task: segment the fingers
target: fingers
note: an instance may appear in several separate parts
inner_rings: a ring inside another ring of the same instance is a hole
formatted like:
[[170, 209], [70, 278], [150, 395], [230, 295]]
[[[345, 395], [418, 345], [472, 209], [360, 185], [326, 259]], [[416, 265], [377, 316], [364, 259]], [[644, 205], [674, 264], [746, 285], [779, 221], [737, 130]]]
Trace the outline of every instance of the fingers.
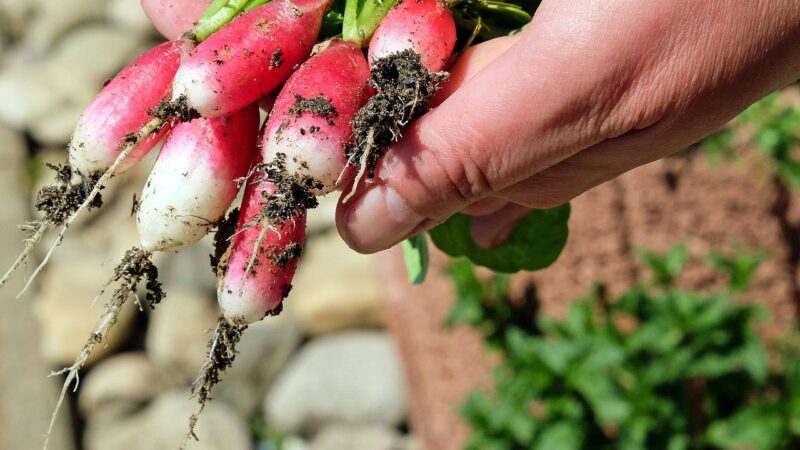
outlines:
[[144, 11], [150, 20], [159, 32], [168, 39], [175, 39], [181, 36], [184, 32], [189, 31], [193, 28], [194, 24], [201, 16], [212, 0], [141, 0], [141, 4]]

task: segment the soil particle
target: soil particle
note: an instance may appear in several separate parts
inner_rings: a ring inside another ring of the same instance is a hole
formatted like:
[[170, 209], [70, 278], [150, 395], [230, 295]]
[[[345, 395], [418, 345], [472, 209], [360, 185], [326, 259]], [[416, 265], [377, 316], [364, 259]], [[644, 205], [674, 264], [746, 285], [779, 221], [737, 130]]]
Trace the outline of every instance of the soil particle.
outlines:
[[115, 291], [114, 296], [125, 295], [130, 292], [136, 293], [138, 281], [145, 281], [145, 285], [146, 291], [145, 300], [152, 309], [157, 304], [161, 302], [165, 296], [162, 285], [158, 280], [158, 269], [153, 263], [151, 258], [152, 254], [140, 248], [134, 247], [125, 253], [120, 264], [114, 270], [113, 281], [121, 281], [120, 287]]
[[[42, 221], [55, 226], [61, 225], [79, 208], [93, 188], [101, 174], [94, 174], [76, 185], [71, 182], [72, 170], [68, 164], [60, 165], [45, 163], [46, 166], [56, 172], [56, 179], [53, 184], [42, 188], [37, 195], [34, 207], [45, 215]], [[100, 194], [89, 204], [89, 209], [102, 207], [102, 200]]]
[[311, 98], [305, 98], [298, 94], [295, 94], [295, 103], [288, 109], [289, 113], [297, 117], [298, 117], [304, 112], [309, 112], [320, 117], [324, 118], [329, 125], [334, 125], [332, 118], [338, 116], [338, 112], [332, 104], [330, 99], [322, 96], [319, 96]]
[[187, 122], [200, 117], [199, 111], [189, 106], [187, 97], [185, 95], [181, 95], [177, 98], [173, 100], [162, 99], [155, 108], [148, 109], [147, 112], [150, 116], [162, 119], [166, 122], [176, 118], [183, 122]]
[[273, 263], [282, 269], [291, 261], [301, 257], [303, 250], [302, 245], [295, 243], [291, 243], [286, 246], [280, 251], [275, 251], [275, 248], [271, 249], [272, 250], [268, 256]]
[[217, 226], [213, 242], [214, 248], [214, 252], [210, 257], [211, 267], [215, 274], [221, 275], [224, 269], [221, 265], [222, 260], [230, 245], [232, 237], [236, 229], [240, 212], [239, 208], [233, 208], [228, 214]]
[[263, 210], [263, 214], [270, 223], [279, 223], [292, 218], [300, 211], [315, 208], [318, 204], [317, 199], [310, 191], [321, 188], [321, 184], [308, 177], [289, 174], [286, 168], [286, 154], [278, 153], [273, 161], [263, 165], [259, 170], [264, 170], [267, 179], [277, 185], [274, 193], [270, 195]]
[[278, 49], [279, 50], [274, 51], [271, 56], [270, 59], [270, 63], [269, 63], [271, 68], [277, 68], [281, 66], [283, 62], [282, 63], [282, 58], [283, 54], [282, 50]]
[[354, 144], [347, 149], [347, 156], [351, 164], [360, 161], [366, 152], [366, 172], [368, 179], [373, 178], [376, 162], [383, 154], [387, 145], [398, 140], [408, 123], [425, 113], [429, 108], [429, 100], [439, 89], [441, 84], [449, 75], [445, 72], [431, 72], [421, 63], [420, 56], [412, 50], [408, 49], [388, 56], [376, 61], [372, 70], [370, 84], [377, 92], [357, 114], [353, 122]]

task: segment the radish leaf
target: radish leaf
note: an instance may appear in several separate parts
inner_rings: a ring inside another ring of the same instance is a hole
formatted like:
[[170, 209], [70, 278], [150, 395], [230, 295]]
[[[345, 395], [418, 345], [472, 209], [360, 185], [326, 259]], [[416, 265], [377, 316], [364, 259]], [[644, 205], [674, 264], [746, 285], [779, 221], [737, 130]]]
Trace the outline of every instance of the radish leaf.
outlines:
[[499, 272], [513, 273], [522, 270], [536, 270], [545, 268], [554, 263], [565, 246], [568, 235], [568, 227], [567, 223], [570, 213], [570, 205], [566, 204], [555, 208], [543, 210], [534, 210], [521, 221], [504, 244], [492, 249], [481, 248], [473, 240], [470, 228], [470, 217], [462, 214], [457, 214], [429, 232], [434, 244], [447, 254], [454, 257], [465, 256], [474, 263]]
[[424, 280], [428, 271], [429, 259], [427, 239], [423, 232], [403, 241], [402, 245], [409, 281], [414, 284], [421, 284]]

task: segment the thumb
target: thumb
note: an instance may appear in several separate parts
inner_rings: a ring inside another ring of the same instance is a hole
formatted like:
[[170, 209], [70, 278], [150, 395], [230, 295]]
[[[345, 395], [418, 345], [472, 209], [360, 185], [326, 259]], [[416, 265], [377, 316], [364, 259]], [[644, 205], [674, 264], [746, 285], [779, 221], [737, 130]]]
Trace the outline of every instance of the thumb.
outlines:
[[[524, 32], [508, 41], [481, 44], [461, 59], [454, 70], [458, 74], [446, 90], [453, 93], [437, 107], [418, 120], [406, 131], [402, 140], [391, 146], [377, 168], [374, 183], [360, 186], [355, 198], [337, 209], [337, 225], [344, 240], [355, 250], [368, 253], [385, 249], [418, 232], [429, 229], [477, 200], [515, 184], [598, 141], [594, 126], [586, 126], [587, 118], [599, 115], [583, 100], [593, 98], [595, 83], [588, 71], [574, 70], [561, 48], [546, 53], [537, 43], [535, 34]], [[565, 92], [563, 86], [570, 86], [569, 92]]]

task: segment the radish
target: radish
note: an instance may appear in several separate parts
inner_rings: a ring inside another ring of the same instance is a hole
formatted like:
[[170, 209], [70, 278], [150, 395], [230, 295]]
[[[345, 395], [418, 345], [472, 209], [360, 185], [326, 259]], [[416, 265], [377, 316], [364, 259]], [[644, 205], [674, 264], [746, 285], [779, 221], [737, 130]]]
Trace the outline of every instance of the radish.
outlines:
[[333, 191], [337, 186], [337, 181], [345, 166], [346, 161], [344, 149], [352, 137], [351, 123], [356, 113], [366, 102], [371, 92], [368, 86], [370, 74], [369, 67], [361, 51], [352, 44], [338, 39], [334, 39], [319, 45], [316, 54], [303, 64], [287, 82], [277, 98], [266, 128], [262, 148], [272, 155], [285, 154], [287, 172], [299, 179], [308, 179], [312, 194], [322, 195]]
[[222, 218], [238, 191], [236, 180], [246, 175], [255, 155], [259, 121], [258, 106], [252, 105], [237, 113], [216, 119], [199, 119], [177, 125], [168, 136], [143, 191], [137, 216], [137, 224], [143, 249], [150, 251], [173, 251], [189, 246], [201, 238]]
[[230, 247], [221, 260], [218, 271], [218, 299], [224, 316], [233, 323], [243, 325], [259, 321], [267, 315], [280, 313], [281, 303], [291, 288], [291, 283], [303, 245], [305, 233], [305, 210], [298, 210], [292, 217], [274, 224], [260, 223], [265, 198], [270, 198], [276, 192], [276, 185], [264, 179], [248, 184], [237, 226], [237, 232]]
[[120, 282], [107, 303], [106, 310], [73, 365], [58, 373], [67, 373], [56, 409], [53, 414], [53, 421], [62, 402], [67, 389], [96, 346], [100, 344], [112, 326], [126, 301], [136, 292], [139, 281], [145, 281], [148, 293], [145, 299], [152, 308], [165, 297], [157, 278], [158, 272], [151, 258], [153, 252], [175, 250], [188, 246], [203, 237], [222, 217], [236, 196], [238, 179], [245, 176], [257, 153], [256, 147], [259, 118], [258, 106], [254, 104], [233, 115], [214, 119], [198, 119], [177, 125], [169, 134], [146, 184], [137, 216], [137, 222], [142, 246], [127, 251], [109, 283]]
[[389, 11], [379, 25], [369, 43], [368, 55], [370, 63], [374, 66], [377, 60], [399, 53], [405, 50], [411, 50], [418, 54], [423, 65], [430, 71], [435, 72], [444, 70], [456, 44], [456, 27], [452, 15], [445, 2], [441, 0], [407, 0], [399, 3]]
[[[75, 129], [69, 148], [69, 160], [71, 167], [85, 177], [103, 172], [114, 163], [120, 152], [120, 146], [132, 138], [129, 132], [139, 129], [152, 118], [147, 111], [157, 105], [162, 98], [168, 97], [171, 83], [183, 57], [187, 54], [191, 44], [184, 40], [176, 40], [160, 44], [133, 61], [105, 86], [83, 113]], [[116, 171], [120, 173], [132, 166], [146, 154], [161, 138], [168, 127], [163, 127], [160, 132], [148, 136], [138, 142], [136, 147]]]
[[365, 174], [369, 180], [374, 177], [375, 166], [389, 144], [398, 140], [407, 124], [428, 111], [429, 100], [447, 77], [447, 72], [442, 72], [450, 58], [456, 42], [455, 22], [446, 4], [439, 0], [406, 0], [399, 3], [387, 13], [376, 29], [369, 44], [368, 54], [372, 70], [371, 86], [378, 91], [358, 113], [354, 122], [354, 144], [348, 149], [347, 154], [350, 162], [359, 166], [359, 171], [348, 194], [341, 200], [344, 204], [351, 199]]
[[323, 15], [331, 0], [275, 0], [239, 16], [199, 45], [181, 66], [175, 76], [173, 87], [173, 100], [179, 102], [184, 96], [187, 107], [208, 118], [229, 114], [254, 102], [262, 95], [271, 91], [286, 79], [294, 66], [306, 59], [314, 44], [320, 29]]
[[[41, 189], [36, 202], [37, 209], [45, 216], [24, 226], [30, 233], [24, 249], [0, 281], [0, 288], [4, 285], [19, 265], [24, 262], [49, 228], [63, 226], [61, 231], [42, 262], [33, 273], [20, 294], [24, 293], [47, 262], [54, 249], [61, 241], [66, 230], [74, 221], [81, 210], [101, 206], [98, 194], [102, 187], [101, 174], [117, 163], [115, 171], [123, 171], [142, 158], [158, 141], [170, 124], [161, 122], [155, 125], [147, 110], [157, 105], [161, 99], [168, 98], [172, 79], [182, 59], [192, 45], [183, 39], [160, 44], [141, 55], [116, 75], [98, 94], [80, 118], [69, 146], [69, 165], [59, 168], [56, 184]], [[144, 127], [154, 133], [136, 134], [129, 132]], [[131, 157], [116, 162], [126, 147]], [[79, 174], [80, 181], [74, 182], [73, 170]]]

